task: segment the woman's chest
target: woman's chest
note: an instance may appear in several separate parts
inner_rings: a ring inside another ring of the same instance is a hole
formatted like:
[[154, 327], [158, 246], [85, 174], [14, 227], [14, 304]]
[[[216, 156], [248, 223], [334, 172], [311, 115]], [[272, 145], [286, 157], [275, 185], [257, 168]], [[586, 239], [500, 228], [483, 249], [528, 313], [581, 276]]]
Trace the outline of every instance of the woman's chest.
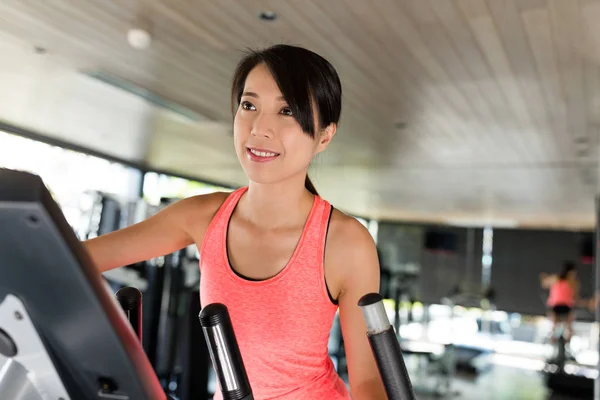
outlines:
[[264, 280], [275, 276], [283, 270], [290, 262], [299, 248], [303, 229], [286, 229], [274, 231], [262, 231], [254, 229], [245, 229], [241, 226], [232, 223], [227, 233], [226, 244], [226, 252], [229, 265], [239, 275], [255, 280]]

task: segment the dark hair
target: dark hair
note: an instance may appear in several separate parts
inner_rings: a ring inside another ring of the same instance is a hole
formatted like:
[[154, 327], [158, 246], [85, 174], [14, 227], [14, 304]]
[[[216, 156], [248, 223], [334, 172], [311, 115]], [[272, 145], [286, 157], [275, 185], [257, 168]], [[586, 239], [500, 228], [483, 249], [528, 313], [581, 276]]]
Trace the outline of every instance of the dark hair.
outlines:
[[566, 280], [569, 273], [569, 272], [574, 271], [575, 271], [575, 264], [572, 262], [566, 261], [568, 262], [563, 263], [563, 269], [560, 274], [559, 277], [560, 280]]
[[[326, 127], [333, 123], [338, 123], [341, 112], [341, 102], [342, 91], [340, 79], [334, 67], [323, 57], [307, 49], [290, 45], [278, 44], [262, 50], [249, 50], [245, 57], [239, 62], [234, 74], [231, 91], [231, 97], [232, 113], [235, 114], [240, 102], [248, 74], [258, 65], [264, 63], [271, 73], [283, 96], [288, 103], [294, 117], [304, 132], [312, 138], [316, 136], [318, 130]], [[307, 175], [304, 186], [313, 194], [318, 194]], [[313, 104], [317, 111], [318, 117], [318, 128], [314, 125]]]

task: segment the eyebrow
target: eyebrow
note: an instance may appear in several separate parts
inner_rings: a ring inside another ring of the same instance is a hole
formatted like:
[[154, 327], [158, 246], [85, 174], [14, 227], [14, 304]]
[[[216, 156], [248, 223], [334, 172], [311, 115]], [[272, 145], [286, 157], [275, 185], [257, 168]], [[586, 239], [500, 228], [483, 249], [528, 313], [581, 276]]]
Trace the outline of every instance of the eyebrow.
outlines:
[[[242, 93], [242, 96], [252, 97], [255, 98], [259, 98], [259, 96], [258, 94], [254, 92], [247, 91]], [[280, 96], [276, 99], [282, 101], [286, 101], [284, 97], [285, 96]]]

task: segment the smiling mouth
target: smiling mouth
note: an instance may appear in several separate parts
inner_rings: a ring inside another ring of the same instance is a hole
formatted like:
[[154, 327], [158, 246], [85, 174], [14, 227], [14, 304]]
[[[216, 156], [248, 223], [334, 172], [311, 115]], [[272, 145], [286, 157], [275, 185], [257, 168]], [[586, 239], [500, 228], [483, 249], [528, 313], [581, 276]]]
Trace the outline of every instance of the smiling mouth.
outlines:
[[247, 148], [246, 149], [248, 158], [253, 162], [260, 163], [269, 162], [274, 160], [281, 154], [263, 149]]
[[268, 158], [272, 158], [277, 156], [281, 154], [259, 149], [247, 148], [247, 151], [253, 155], [259, 157]]

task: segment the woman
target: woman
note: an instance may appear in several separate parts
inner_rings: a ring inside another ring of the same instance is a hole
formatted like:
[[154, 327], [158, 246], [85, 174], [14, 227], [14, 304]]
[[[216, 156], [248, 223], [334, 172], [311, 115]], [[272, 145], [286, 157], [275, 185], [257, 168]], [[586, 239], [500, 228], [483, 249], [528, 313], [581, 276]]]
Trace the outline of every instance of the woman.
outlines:
[[[249, 181], [249, 185], [230, 194], [220, 193], [191, 197], [178, 202], [140, 223], [85, 242], [100, 272], [170, 253], [195, 243], [200, 250], [201, 281], [200, 285], [201, 305], [220, 301], [228, 307], [252, 388], [256, 399], [341, 399], [380, 399], [386, 398], [366, 334], [366, 326], [357, 303], [361, 295], [379, 290], [379, 265], [375, 245], [368, 231], [356, 220], [335, 209], [318, 195], [307, 174], [312, 158], [326, 149], [335, 135], [341, 111], [341, 83], [335, 68], [322, 57], [306, 49], [285, 45], [278, 45], [259, 51], [250, 53], [236, 66], [231, 93], [235, 150]], [[335, 371], [327, 351], [329, 333], [338, 307], [346, 351], [350, 393]]]
[[557, 326], [560, 321], [564, 322], [566, 326], [564, 338], [568, 342], [572, 335], [572, 325], [575, 318], [573, 308], [579, 304], [586, 307], [590, 305], [590, 300], [579, 300], [579, 282], [576, 271], [575, 266], [572, 262], [565, 262], [562, 271], [559, 275], [550, 275], [542, 274], [542, 287], [551, 290], [547, 302], [549, 316], [553, 323], [551, 334], [551, 340], [555, 341], [554, 334]]

